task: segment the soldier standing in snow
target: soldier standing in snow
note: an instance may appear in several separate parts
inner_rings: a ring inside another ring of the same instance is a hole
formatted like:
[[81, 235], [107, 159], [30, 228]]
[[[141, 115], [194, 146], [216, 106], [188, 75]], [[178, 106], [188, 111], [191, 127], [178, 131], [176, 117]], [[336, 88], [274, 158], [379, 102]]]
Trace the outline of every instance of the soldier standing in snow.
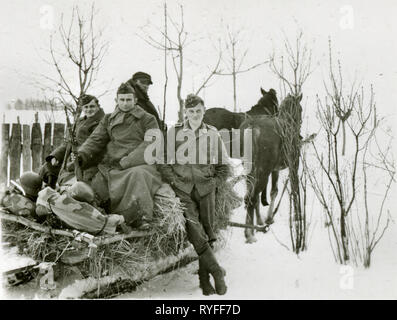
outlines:
[[[212, 250], [212, 243], [217, 239], [212, 229], [215, 212], [215, 195], [216, 187], [227, 178], [230, 173], [225, 149], [217, 129], [202, 122], [205, 111], [204, 102], [199, 96], [189, 95], [185, 102], [185, 111], [187, 119], [185, 123], [176, 125], [169, 130], [167, 136], [167, 163], [159, 164], [158, 168], [162, 175], [163, 180], [170, 184], [185, 207], [186, 229], [188, 238], [199, 256], [199, 276], [200, 286], [204, 295], [208, 295], [216, 293], [221, 295], [225, 294], [227, 289], [224, 279], [225, 271], [218, 263]], [[188, 160], [182, 155], [181, 150], [189, 151]], [[215, 288], [211, 285], [209, 274], [213, 276], [215, 283]], [[170, 151], [170, 146], [175, 146], [174, 150]], [[219, 160], [221, 156], [224, 164]]]

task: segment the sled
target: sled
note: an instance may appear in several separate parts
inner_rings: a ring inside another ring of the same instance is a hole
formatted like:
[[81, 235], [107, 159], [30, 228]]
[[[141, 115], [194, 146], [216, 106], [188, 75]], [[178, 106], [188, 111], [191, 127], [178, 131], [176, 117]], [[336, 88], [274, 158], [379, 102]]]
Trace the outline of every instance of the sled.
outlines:
[[[158, 195], [154, 196], [154, 213], [155, 223], [150, 231], [143, 231], [133, 230], [128, 233], [107, 234], [93, 235], [89, 233], [67, 228], [57, 228], [37, 222], [32, 219], [9, 213], [5, 208], [0, 208], [0, 216], [3, 226], [3, 241], [13, 242], [21, 249], [21, 253], [33, 259], [36, 264], [20, 270], [9, 270], [6, 276], [9, 286], [25, 283], [35, 278], [43, 290], [56, 290], [59, 298], [106, 298], [133, 291], [137, 286], [159, 274], [165, 273], [186, 265], [196, 260], [197, 256], [193, 248], [186, 238], [183, 208], [178, 198], [169, 198]], [[216, 200], [216, 214], [214, 224], [214, 229], [219, 236], [218, 247], [226, 242], [220, 231], [227, 228], [232, 210], [239, 206], [242, 200], [233, 191], [233, 182], [226, 182], [223, 188], [219, 188]], [[57, 287], [57, 282], [64, 274], [72, 272], [81, 274], [84, 289], [78, 295], [68, 293], [77, 290], [71, 290], [70, 285], [64, 288]]]

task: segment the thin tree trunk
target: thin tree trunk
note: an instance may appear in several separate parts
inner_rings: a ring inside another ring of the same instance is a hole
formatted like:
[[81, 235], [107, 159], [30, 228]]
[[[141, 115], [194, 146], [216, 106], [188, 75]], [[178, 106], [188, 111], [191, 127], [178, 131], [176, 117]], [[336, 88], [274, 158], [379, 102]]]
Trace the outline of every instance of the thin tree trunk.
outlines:
[[342, 240], [343, 256], [344, 263], [348, 262], [349, 260], [348, 243], [348, 239], [346, 229], [346, 220], [345, 222], [346, 216], [343, 209], [342, 209], [340, 218], [341, 236]]
[[180, 109], [179, 110], [179, 114], [178, 119], [179, 117], [179, 122], [183, 122], [183, 100], [181, 94], [182, 83], [183, 77], [183, 52], [182, 47], [179, 47], [179, 68], [180, 66], [179, 73], [177, 91], [177, 95]]
[[167, 62], [167, 39], [168, 35], [167, 24], [167, 9], [166, 2], [164, 2], [164, 63], [165, 81], [164, 86], [163, 105], [163, 124], [164, 128], [160, 128], [165, 130], [165, 122], [166, 104], [166, 96], [168, 81]]

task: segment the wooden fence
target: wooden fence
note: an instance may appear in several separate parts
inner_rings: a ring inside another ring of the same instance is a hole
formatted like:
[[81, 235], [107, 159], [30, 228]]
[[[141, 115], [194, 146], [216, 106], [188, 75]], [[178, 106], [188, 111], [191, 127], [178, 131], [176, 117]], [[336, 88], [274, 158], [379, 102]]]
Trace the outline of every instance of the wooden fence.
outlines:
[[9, 185], [9, 180], [17, 180], [23, 172], [30, 171], [39, 172], [40, 167], [44, 161], [45, 157], [55, 148], [65, 141], [65, 123], [45, 123], [43, 131], [36, 115], [35, 122], [30, 125], [26, 124], [20, 125], [18, 116], [17, 123], [2, 123], [0, 171], [0, 183]]

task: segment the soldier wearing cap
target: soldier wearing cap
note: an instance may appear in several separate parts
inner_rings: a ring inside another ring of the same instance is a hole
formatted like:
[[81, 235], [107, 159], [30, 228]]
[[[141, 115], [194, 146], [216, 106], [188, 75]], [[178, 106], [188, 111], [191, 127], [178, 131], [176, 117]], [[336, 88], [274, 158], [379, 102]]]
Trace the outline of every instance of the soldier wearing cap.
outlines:
[[149, 142], [144, 141], [145, 132], [150, 129], [158, 129], [158, 125], [154, 116], [146, 112], [138, 105], [135, 90], [128, 84], [123, 83], [118, 89], [116, 97], [116, 106], [114, 111], [104, 117], [95, 130], [78, 150], [78, 159], [82, 169], [84, 169], [101, 154], [104, 149], [105, 154], [102, 160], [98, 165], [98, 171], [92, 180], [91, 185], [97, 195], [103, 203], [108, 203], [108, 213], [123, 215], [128, 226], [144, 230], [149, 228], [153, 213], [153, 199], [154, 195], [161, 185], [161, 176], [154, 165], [148, 165], [144, 158], [144, 152]]
[[[66, 170], [60, 173], [60, 168], [64, 159], [68, 143], [64, 142], [44, 158], [47, 161], [43, 165], [40, 171], [40, 175], [45, 183], [49, 184], [53, 188], [55, 188], [55, 183], [63, 184], [64, 183], [74, 176], [74, 164], [73, 153], [68, 157], [67, 162]], [[104, 116], [105, 114], [99, 103], [98, 99], [94, 96], [85, 94], [80, 97], [79, 101], [82, 107], [82, 116], [77, 120], [76, 127], [76, 132], [75, 136], [78, 146], [81, 146], [95, 129]], [[83, 180], [89, 182], [96, 173], [97, 171], [96, 166], [91, 166], [88, 169], [83, 171]]]
[[149, 98], [148, 93], [149, 86], [153, 84], [152, 80], [150, 75], [144, 72], [136, 72], [128, 82], [135, 90], [136, 95], [137, 99], [137, 103], [142, 109], [155, 117], [160, 129], [164, 128], [163, 127], [162, 122], [157, 111], [155, 107], [152, 103]]
[[[215, 195], [216, 187], [230, 175], [227, 153], [219, 134], [216, 128], [204, 123], [203, 118], [205, 112], [204, 101], [196, 95], [188, 95], [185, 101], [185, 113], [187, 120], [182, 124], [177, 124], [167, 132], [167, 160], [165, 164], [158, 164], [158, 168], [162, 175], [163, 180], [170, 184], [185, 207], [186, 227], [188, 238], [193, 245], [199, 257], [199, 281], [204, 295], [216, 294], [225, 294], [227, 290], [224, 279], [225, 271], [219, 265], [212, 251], [212, 242], [216, 240], [212, 227], [215, 211]], [[210, 282], [209, 273], [213, 276], [215, 283], [215, 290]], [[189, 154], [186, 160], [183, 150], [187, 150]]]

